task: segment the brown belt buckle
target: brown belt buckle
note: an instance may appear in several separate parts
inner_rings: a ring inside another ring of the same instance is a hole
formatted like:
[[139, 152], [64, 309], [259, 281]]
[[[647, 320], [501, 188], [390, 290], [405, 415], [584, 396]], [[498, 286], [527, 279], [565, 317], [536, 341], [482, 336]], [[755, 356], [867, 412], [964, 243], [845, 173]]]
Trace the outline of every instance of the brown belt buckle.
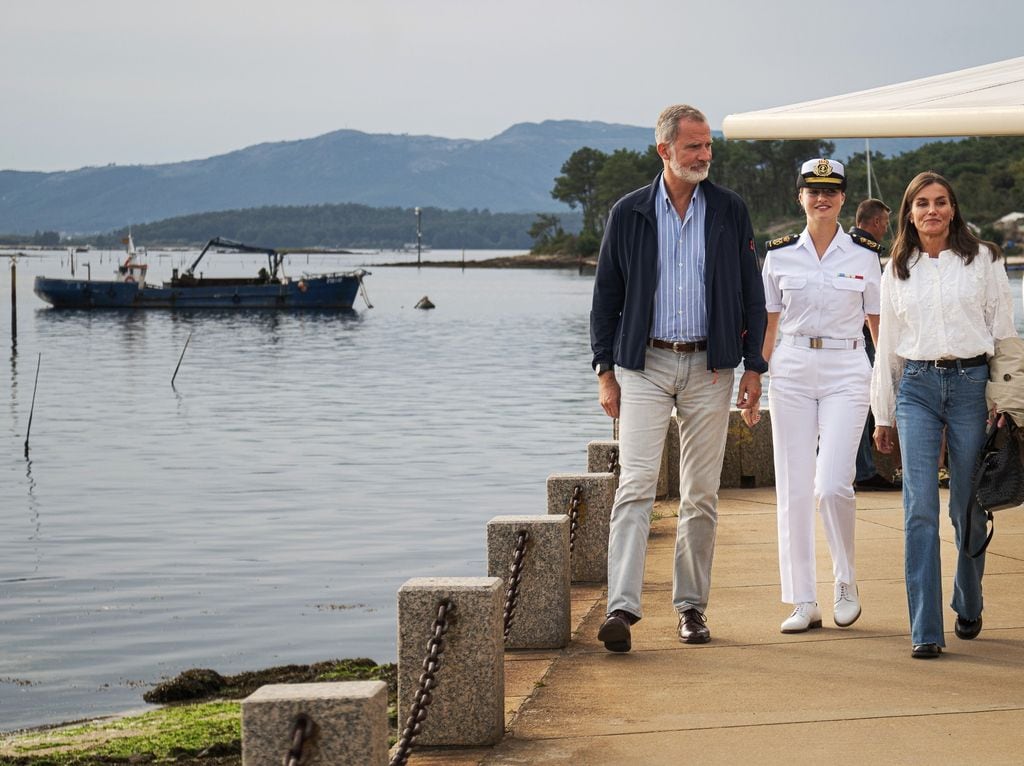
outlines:
[[686, 342], [676, 341], [672, 343], [672, 350], [677, 353], [683, 353], [687, 351], [687, 346], [690, 345]]
[[823, 349], [823, 338], [817, 337], [811, 337], [809, 340], [809, 347], [813, 349]]

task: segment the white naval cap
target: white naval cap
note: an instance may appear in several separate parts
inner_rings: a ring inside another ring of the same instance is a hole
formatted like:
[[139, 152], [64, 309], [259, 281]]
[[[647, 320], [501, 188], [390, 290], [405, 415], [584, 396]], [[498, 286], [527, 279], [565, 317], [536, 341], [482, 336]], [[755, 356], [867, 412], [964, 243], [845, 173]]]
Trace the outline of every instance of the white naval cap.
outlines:
[[802, 164], [798, 180], [797, 188], [809, 187], [846, 189], [845, 169], [842, 163], [834, 160], [822, 158], [817, 158], [806, 161]]

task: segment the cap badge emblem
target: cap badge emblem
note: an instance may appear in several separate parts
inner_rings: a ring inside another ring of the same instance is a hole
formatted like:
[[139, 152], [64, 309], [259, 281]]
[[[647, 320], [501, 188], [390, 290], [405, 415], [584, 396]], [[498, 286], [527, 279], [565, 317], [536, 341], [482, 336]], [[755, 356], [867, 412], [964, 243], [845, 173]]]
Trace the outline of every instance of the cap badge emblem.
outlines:
[[814, 167], [814, 174], [819, 177], [828, 176], [832, 173], [831, 163], [825, 159], [820, 159]]

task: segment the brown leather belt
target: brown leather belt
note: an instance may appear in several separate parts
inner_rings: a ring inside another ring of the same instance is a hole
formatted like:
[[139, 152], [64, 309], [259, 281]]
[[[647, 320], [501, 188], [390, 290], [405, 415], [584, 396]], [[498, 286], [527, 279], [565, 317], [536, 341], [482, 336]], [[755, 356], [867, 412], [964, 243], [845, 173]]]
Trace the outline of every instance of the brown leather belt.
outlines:
[[929, 364], [939, 368], [957, 368], [958, 366], [962, 368], [976, 367], [986, 364], [988, 360], [986, 354], [982, 354], [974, 357], [961, 359], [957, 358], [951, 359], [927, 360], [922, 360], [925, 364]]
[[708, 345], [706, 340], [694, 341], [669, 341], [658, 339], [649, 339], [649, 345], [653, 347], [671, 350], [677, 353], [693, 353], [706, 350]]

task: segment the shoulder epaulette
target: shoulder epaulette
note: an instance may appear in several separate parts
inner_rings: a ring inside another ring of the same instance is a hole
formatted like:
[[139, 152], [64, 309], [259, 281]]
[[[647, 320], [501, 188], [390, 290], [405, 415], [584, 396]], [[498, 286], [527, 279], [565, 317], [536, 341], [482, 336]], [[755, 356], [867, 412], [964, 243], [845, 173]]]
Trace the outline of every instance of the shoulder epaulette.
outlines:
[[851, 234], [851, 239], [857, 244], [873, 251], [877, 254], [881, 254], [884, 249], [880, 244], [869, 238], [856, 234]]
[[799, 233], [795, 233], [765, 241], [765, 247], [767, 251], [788, 245], [796, 241], [799, 237]]

